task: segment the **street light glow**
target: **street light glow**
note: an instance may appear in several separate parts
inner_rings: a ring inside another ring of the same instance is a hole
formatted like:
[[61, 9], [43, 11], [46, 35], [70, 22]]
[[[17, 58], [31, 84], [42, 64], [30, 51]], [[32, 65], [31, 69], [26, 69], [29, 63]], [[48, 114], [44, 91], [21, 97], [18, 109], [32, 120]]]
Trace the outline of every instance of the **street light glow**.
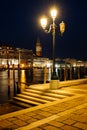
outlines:
[[44, 18], [41, 18], [40, 22], [43, 29], [45, 29], [47, 25], [47, 20], [44, 16]]
[[51, 16], [55, 21], [55, 19], [57, 15], [57, 10], [56, 9], [52, 9], [51, 12]]
[[[55, 61], [55, 41], [56, 37], [55, 39], [56, 34], [55, 36], [56, 30], [56, 25], [55, 20], [57, 16], [57, 12], [56, 8], [53, 8], [50, 13], [51, 13], [52, 23], [51, 25], [50, 23], [49, 29], [47, 28], [46, 30], [47, 23], [47, 19], [46, 18], [42, 18], [41, 21], [41, 25], [44, 30], [44, 32], [48, 33], [52, 32], [52, 34], [53, 40], [52, 38], [53, 42], [53, 71], [51, 76], [50, 87], [52, 89], [57, 89], [59, 84], [59, 80], [57, 72], [56, 74], [55, 64], [56, 66]], [[60, 29], [62, 35], [63, 34], [65, 30], [65, 25], [63, 21], [62, 22], [60, 25]]]

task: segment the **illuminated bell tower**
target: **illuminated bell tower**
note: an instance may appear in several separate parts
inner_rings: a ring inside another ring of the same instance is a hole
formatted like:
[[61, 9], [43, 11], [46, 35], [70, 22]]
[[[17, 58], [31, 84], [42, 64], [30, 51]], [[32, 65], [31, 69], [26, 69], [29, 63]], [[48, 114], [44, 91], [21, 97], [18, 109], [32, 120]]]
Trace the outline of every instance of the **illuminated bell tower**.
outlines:
[[42, 49], [39, 37], [37, 40], [36, 47], [36, 56], [37, 56], [41, 57], [42, 55]]

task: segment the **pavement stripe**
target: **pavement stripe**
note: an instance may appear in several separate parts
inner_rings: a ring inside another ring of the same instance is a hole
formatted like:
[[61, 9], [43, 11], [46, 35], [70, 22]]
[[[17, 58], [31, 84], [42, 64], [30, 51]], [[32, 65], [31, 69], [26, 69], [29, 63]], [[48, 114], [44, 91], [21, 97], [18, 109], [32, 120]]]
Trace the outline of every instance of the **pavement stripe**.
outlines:
[[32, 123], [26, 126], [22, 127], [21, 127], [15, 130], [29, 130], [33, 128], [37, 127], [44, 124], [56, 119], [61, 116], [64, 116], [68, 114], [68, 115], [73, 112], [77, 110], [81, 109], [87, 106], [87, 103], [83, 103], [85, 104], [82, 104], [73, 108], [70, 109], [63, 112], [61, 112], [55, 115], [55, 114], [51, 116], [46, 118]]
[[31, 112], [35, 110], [41, 109], [45, 107], [52, 106], [50, 105], [55, 105], [55, 104], [64, 102], [69, 101], [71, 100], [79, 97], [79, 98], [85, 96], [83, 95], [79, 94], [71, 97], [68, 97], [64, 99], [62, 99], [59, 101], [60, 100], [51, 102], [44, 104], [38, 105], [38, 106], [25, 109], [14, 112], [6, 114], [0, 116], [0, 120], [9, 118], [15, 116], [27, 113], [27, 112]]
[[24, 127], [21, 127], [15, 130], [29, 130], [36, 127], [46, 123], [49, 121], [55, 120], [58, 116], [57, 115], [53, 115], [49, 117], [38, 121], [32, 123]]

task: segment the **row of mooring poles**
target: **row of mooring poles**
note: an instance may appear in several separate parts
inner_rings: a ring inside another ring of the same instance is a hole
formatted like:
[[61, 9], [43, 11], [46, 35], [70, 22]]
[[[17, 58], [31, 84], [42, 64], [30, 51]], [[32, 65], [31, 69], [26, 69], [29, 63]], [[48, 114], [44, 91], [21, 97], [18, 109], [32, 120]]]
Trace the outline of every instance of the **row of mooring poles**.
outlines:
[[8, 98], [10, 98], [10, 92], [11, 94], [10, 89], [10, 70], [8, 60], [7, 61], [7, 70], [8, 82]]
[[[15, 68], [14, 64], [12, 65], [13, 75], [13, 83], [14, 91], [13, 89], [14, 93], [13, 95], [15, 96], [17, 93], [20, 93], [20, 52], [19, 54], [18, 67], [18, 82], [15, 81]], [[7, 70], [8, 84], [8, 97], [10, 100], [11, 96], [11, 89], [10, 82], [10, 78], [12, 78], [10, 74], [10, 66], [8, 60], [7, 61]]]
[[[77, 79], [84, 78], [86, 74], [86, 67], [85, 66], [81, 67], [79, 66], [73, 67], [71, 63], [70, 66], [70, 67], [69, 69], [65, 63], [65, 65], [64, 69], [60, 64], [60, 69], [59, 67], [60, 73], [60, 80], [62, 80], [62, 76], [64, 75], [64, 81], [69, 80], [75, 79], [76, 78]], [[62, 71], [63, 68], [63, 72]], [[75, 78], [74, 76], [75, 74]]]
[[[12, 77], [11, 78], [12, 75], [10, 75], [10, 67], [8, 61], [7, 62], [7, 71], [8, 83], [8, 99], [12, 98], [11, 97], [11, 91], [10, 80]], [[15, 74], [14, 65], [11, 67], [13, 67], [13, 79], [14, 91], [14, 96], [15, 94], [15, 90], [16, 92], [15, 87]]]
[[[86, 74], [86, 67], [85, 66], [79, 67], [81, 66], [77, 66], [73, 67], [71, 63], [69, 69], [67, 65], [65, 62], [65, 67], [60, 64], [59, 71], [59, 77], [60, 81], [64, 80], [64, 81], [68, 80], [77, 79], [84, 78]], [[47, 67], [45, 67], [43, 68], [44, 76], [44, 80], [43, 78], [44, 82], [45, 84], [47, 80], [47, 70], [48, 72]], [[81, 69], [82, 69], [82, 70], [81, 71]], [[82, 73], [82, 74], [81, 75], [81, 73]]]

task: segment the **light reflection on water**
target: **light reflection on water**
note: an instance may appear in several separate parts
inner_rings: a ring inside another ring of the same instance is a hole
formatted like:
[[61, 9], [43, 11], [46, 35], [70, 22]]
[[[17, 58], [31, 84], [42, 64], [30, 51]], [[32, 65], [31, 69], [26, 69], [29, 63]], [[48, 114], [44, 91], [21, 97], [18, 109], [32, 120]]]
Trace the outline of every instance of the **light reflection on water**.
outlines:
[[26, 83], [26, 79], [25, 70], [22, 70], [21, 76], [20, 79], [21, 81]]
[[9, 74], [10, 72], [10, 76], [8, 78], [8, 70], [4, 71], [0, 71], [0, 103], [3, 103], [8, 101], [8, 99], [12, 98], [14, 95], [14, 87], [16, 87], [16, 82], [18, 82], [20, 80], [20, 82], [24, 82], [25, 84], [26, 80], [25, 70], [20, 70], [20, 78], [19, 80], [18, 77], [18, 72], [19, 71], [15, 70], [16, 71], [10, 70]]
[[[33, 71], [33, 74], [32, 71], [32, 70], [20, 70], [20, 73], [18, 73], [18, 70], [13, 70], [7, 71], [9, 70], [4, 71], [0, 71], [0, 104], [6, 102], [14, 96], [14, 88], [18, 87], [17, 86], [16, 82], [17, 83], [19, 80], [21, 83], [21, 88], [24, 89], [26, 85], [23, 83], [43, 83], [44, 75], [44, 71], [43, 69], [35, 68]], [[50, 81], [51, 77], [51, 70], [49, 69], [45, 71], [48, 73], [46, 75], [47, 81]], [[76, 79], [77, 77], [77, 71], [74, 67], [73, 72], [73, 79]], [[64, 71], [62, 74], [63, 80], [64, 78], [64, 74], [63, 76]], [[83, 73], [82, 74], [83, 76]], [[11, 76], [8, 76], [9, 75]]]
[[41, 78], [41, 75], [35, 76], [34, 77], [34, 73], [32, 77], [32, 71], [30, 70], [20, 70], [20, 72], [17, 71], [19, 70], [9, 70], [11, 71], [5, 70], [7, 71], [0, 71], [0, 104], [6, 102], [14, 96], [14, 90], [18, 91], [17, 90], [17, 84], [20, 80], [21, 90], [21, 91], [25, 88], [26, 84], [23, 83], [35, 83], [39, 82], [43, 80], [43, 74]]
[[10, 87], [11, 96], [13, 96], [12, 92], [13, 94], [13, 74], [11, 70], [10, 73], [10, 77], [8, 81], [8, 71], [7, 70], [5, 71], [0, 71], [0, 103], [2, 103], [8, 100], [9, 96], [8, 98], [8, 85], [9, 83]]

